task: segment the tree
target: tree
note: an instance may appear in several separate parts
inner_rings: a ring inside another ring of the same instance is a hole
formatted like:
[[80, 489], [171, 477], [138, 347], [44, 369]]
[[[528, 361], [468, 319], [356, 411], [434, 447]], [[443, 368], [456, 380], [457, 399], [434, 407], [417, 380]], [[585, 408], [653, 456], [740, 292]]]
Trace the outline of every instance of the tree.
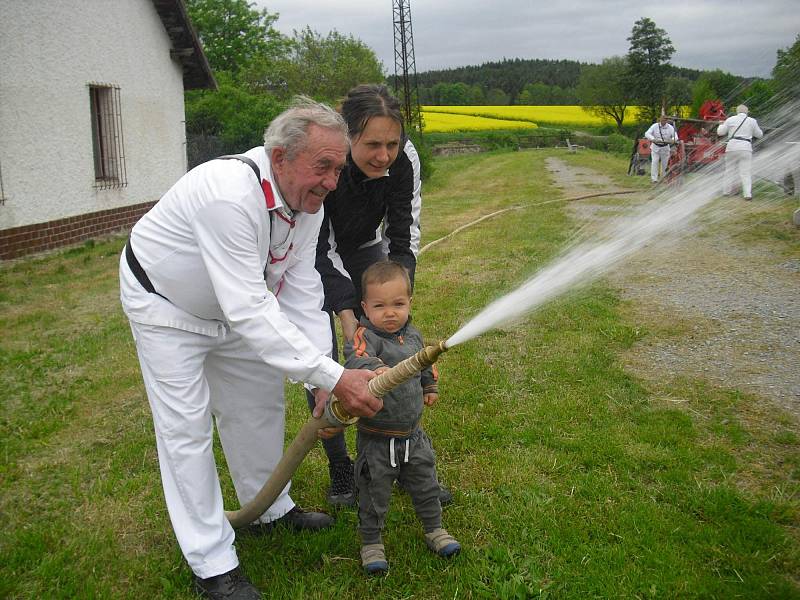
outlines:
[[328, 102], [338, 102], [353, 86], [364, 83], [384, 82], [383, 66], [372, 49], [352, 36], [345, 36], [333, 30], [325, 37], [307, 27], [300, 31], [295, 31], [289, 43], [289, 49], [285, 56], [277, 59], [269, 57], [255, 62], [242, 76], [253, 88], [271, 92], [283, 100], [300, 93]]
[[784, 50], [780, 49], [777, 52], [777, 60], [772, 72], [774, 84], [776, 91], [787, 96], [784, 100], [795, 98], [800, 94], [800, 34], [792, 46]]
[[521, 105], [532, 105], [536, 106], [545, 105], [571, 105], [576, 103], [575, 90], [571, 88], [565, 89], [557, 85], [549, 85], [542, 83], [530, 83], [525, 86], [517, 97], [516, 104]]
[[516, 98], [516, 105], [530, 105], [534, 106], [539, 105], [544, 105], [545, 103], [541, 101], [543, 96], [547, 95], [546, 91], [537, 86], [548, 87], [543, 84], [527, 84]]
[[633, 94], [628, 84], [628, 63], [625, 57], [618, 56], [605, 59], [600, 65], [584, 65], [581, 72], [577, 89], [577, 94], [584, 111], [603, 117], [609, 117], [615, 121], [617, 128], [621, 130], [627, 109], [633, 99]]
[[763, 116], [775, 108], [775, 101], [777, 96], [779, 103], [787, 99], [781, 99], [775, 92], [775, 84], [773, 80], [766, 80], [758, 79], [750, 83], [743, 95], [741, 102], [747, 105], [751, 113]]
[[224, 71], [235, 74], [252, 63], [255, 58], [262, 59], [266, 56], [277, 56], [283, 53], [286, 47], [286, 39], [272, 27], [279, 15], [268, 13], [266, 9], [258, 10], [251, 8], [256, 5], [243, 0], [186, 0], [190, 17], [198, 33], [210, 65], [215, 72]]
[[676, 116], [688, 116], [683, 114], [692, 101], [692, 85], [688, 78], [671, 76], [667, 78], [665, 82], [665, 105], [667, 113]]
[[509, 96], [503, 89], [499, 88], [492, 88], [487, 91], [486, 95], [486, 99], [487, 105], [494, 106], [504, 106], [509, 104]]
[[478, 85], [470, 86], [469, 99], [469, 104], [472, 105], [482, 106], [487, 104], [484, 90]]
[[692, 96], [690, 112], [690, 116], [698, 118], [700, 109], [705, 101], [718, 99], [718, 96], [708, 80], [701, 77], [695, 83], [692, 88]]
[[718, 69], [717, 70], [704, 72], [695, 83], [692, 92], [692, 114], [697, 115], [700, 108], [705, 100], [721, 100], [726, 106], [736, 106], [744, 89], [742, 85], [742, 78]]
[[186, 121], [187, 137], [193, 144], [206, 146], [210, 149], [194, 148], [190, 160], [190, 167], [218, 155], [240, 152], [263, 143], [263, 133], [273, 118], [279, 114], [284, 107], [272, 96], [251, 92], [234, 82], [230, 74], [223, 72], [217, 75], [218, 90], [194, 90], [186, 93]]
[[436, 84], [431, 90], [430, 100], [433, 105], [454, 106], [460, 106], [471, 105], [476, 97], [475, 90], [463, 82], [453, 83], [454, 84], [442, 83]]
[[660, 113], [666, 90], [666, 79], [670, 70], [669, 61], [675, 50], [665, 30], [658, 28], [651, 19], [645, 17], [635, 22], [631, 35], [628, 39], [630, 46], [627, 56], [629, 69], [629, 82], [632, 87], [633, 94], [638, 104], [644, 108], [642, 116], [651, 121], [656, 119]]

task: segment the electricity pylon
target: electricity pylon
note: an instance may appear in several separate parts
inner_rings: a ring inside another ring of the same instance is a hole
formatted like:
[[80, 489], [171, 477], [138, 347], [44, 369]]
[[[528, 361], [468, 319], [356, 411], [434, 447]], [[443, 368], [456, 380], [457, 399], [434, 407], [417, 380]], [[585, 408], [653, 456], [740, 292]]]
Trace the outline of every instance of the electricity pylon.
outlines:
[[407, 129], [412, 132], [422, 133], [422, 126], [416, 74], [410, 4], [410, 0], [393, 0], [394, 45], [395, 63], [395, 76], [394, 83], [395, 93], [400, 100]]

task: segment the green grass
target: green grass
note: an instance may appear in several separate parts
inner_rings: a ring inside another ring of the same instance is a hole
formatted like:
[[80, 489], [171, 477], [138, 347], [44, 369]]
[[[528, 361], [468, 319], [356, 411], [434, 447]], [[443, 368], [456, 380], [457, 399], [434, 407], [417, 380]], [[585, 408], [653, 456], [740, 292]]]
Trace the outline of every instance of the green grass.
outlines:
[[[521, 321], [455, 347], [440, 358], [440, 402], [425, 413], [424, 422], [437, 450], [441, 479], [455, 492], [455, 503], [444, 511], [444, 524], [465, 549], [454, 561], [443, 561], [425, 550], [421, 529], [407, 496], [395, 494], [384, 536], [391, 568], [387, 578], [368, 580], [360, 574], [356, 513], [343, 510], [333, 530], [297, 536], [282, 530], [264, 538], [242, 537], [236, 544], [245, 572], [271, 598], [305, 598], [800, 598], [798, 553], [800, 444], [792, 417], [759, 407], [758, 399], [699, 380], [676, 380], [655, 389], [625, 371], [618, 356], [651, 332], [629, 321], [616, 291], [602, 282], [561, 298]], [[0, 598], [191, 598], [191, 576], [174, 539], [163, 502], [151, 420], [128, 327], [119, 307], [116, 274], [123, 237], [0, 266], [0, 380], [3, 390], [0, 423]], [[488, 302], [509, 291], [556, 255], [577, 226], [558, 202], [506, 213], [458, 234], [420, 257], [415, 296], [415, 322], [431, 340], [448, 337]], [[505, 152], [437, 159], [434, 179], [425, 185], [423, 245], [490, 211], [557, 198], [544, 167], [545, 152]], [[293, 497], [305, 507], [323, 507], [328, 473], [319, 447], [311, 453], [294, 478]], [[755, 243], [788, 244], [781, 220], [765, 216], [748, 233]], [[568, 158], [608, 172], [625, 173], [628, 160], [586, 151]], [[308, 416], [298, 386], [289, 386], [288, 432], [295, 433]], [[227, 505], [235, 507], [233, 491], [217, 448]]]

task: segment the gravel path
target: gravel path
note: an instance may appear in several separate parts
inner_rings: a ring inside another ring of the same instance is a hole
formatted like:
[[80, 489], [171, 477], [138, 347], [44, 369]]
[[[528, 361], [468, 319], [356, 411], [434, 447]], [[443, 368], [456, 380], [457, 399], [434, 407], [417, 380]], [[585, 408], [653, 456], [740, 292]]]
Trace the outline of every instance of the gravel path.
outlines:
[[[744, 242], [736, 232], [721, 227], [703, 229], [703, 235], [687, 236], [678, 243], [644, 250], [608, 278], [633, 305], [634, 319], [653, 332], [624, 356], [626, 367], [645, 379], [654, 380], [682, 376], [704, 379], [712, 384], [737, 389], [758, 396], [790, 413], [800, 422], [800, 258], [789, 259], [779, 254], [766, 242]], [[618, 188], [608, 178], [585, 167], [574, 167], [557, 158], [548, 158], [546, 164], [556, 184], [566, 196], [573, 197]], [[618, 208], [593, 198], [569, 203], [577, 221], [592, 224], [617, 213]], [[686, 335], [661, 335], [665, 324], [677, 324]], [[623, 197], [628, 201], [643, 200], [643, 195]]]

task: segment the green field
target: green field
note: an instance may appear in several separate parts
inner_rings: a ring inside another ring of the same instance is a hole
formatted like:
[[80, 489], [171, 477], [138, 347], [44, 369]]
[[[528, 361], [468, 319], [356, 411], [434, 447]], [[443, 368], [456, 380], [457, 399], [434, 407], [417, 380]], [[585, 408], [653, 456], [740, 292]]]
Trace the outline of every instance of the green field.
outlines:
[[[276, 532], [266, 537], [240, 537], [236, 546], [245, 571], [268, 598], [352, 599], [699, 598], [800, 598], [800, 442], [790, 419], [776, 411], [755, 422], [736, 409], [756, 401], [742, 392], [689, 379], [670, 382], [672, 403], [624, 369], [619, 355], [652, 333], [632, 322], [618, 290], [601, 280], [587, 289], [559, 298], [514, 327], [507, 326], [452, 349], [440, 359], [440, 400], [423, 418], [438, 454], [440, 478], [455, 494], [455, 503], [444, 510], [444, 526], [460, 540], [464, 552], [447, 562], [428, 552], [408, 497], [396, 492], [384, 532], [390, 574], [370, 580], [361, 573], [355, 511], [340, 511], [335, 528], [318, 534]], [[0, 265], [2, 419], [0, 423], [0, 598], [191, 598], [191, 575], [175, 542], [162, 497], [152, 425], [130, 334], [118, 302], [117, 266], [124, 235], [74, 249]], [[415, 324], [432, 339], [447, 338], [490, 301], [511, 290], [558, 254], [579, 226], [556, 199], [562, 193], [552, 186], [543, 161], [556, 150], [496, 152], [436, 159], [434, 176], [424, 186], [423, 245], [493, 211], [520, 205], [511, 218], [491, 218], [428, 250], [419, 260], [414, 301]], [[322, 450], [314, 449], [293, 480], [293, 497], [305, 508], [324, 508], [328, 476]], [[628, 159], [588, 151], [559, 158], [587, 163], [621, 181]], [[288, 432], [295, 433], [308, 416], [300, 386], [289, 386]], [[235, 509], [234, 493], [217, 450], [227, 504]], [[644, 187], [643, 179], [625, 184]]]

